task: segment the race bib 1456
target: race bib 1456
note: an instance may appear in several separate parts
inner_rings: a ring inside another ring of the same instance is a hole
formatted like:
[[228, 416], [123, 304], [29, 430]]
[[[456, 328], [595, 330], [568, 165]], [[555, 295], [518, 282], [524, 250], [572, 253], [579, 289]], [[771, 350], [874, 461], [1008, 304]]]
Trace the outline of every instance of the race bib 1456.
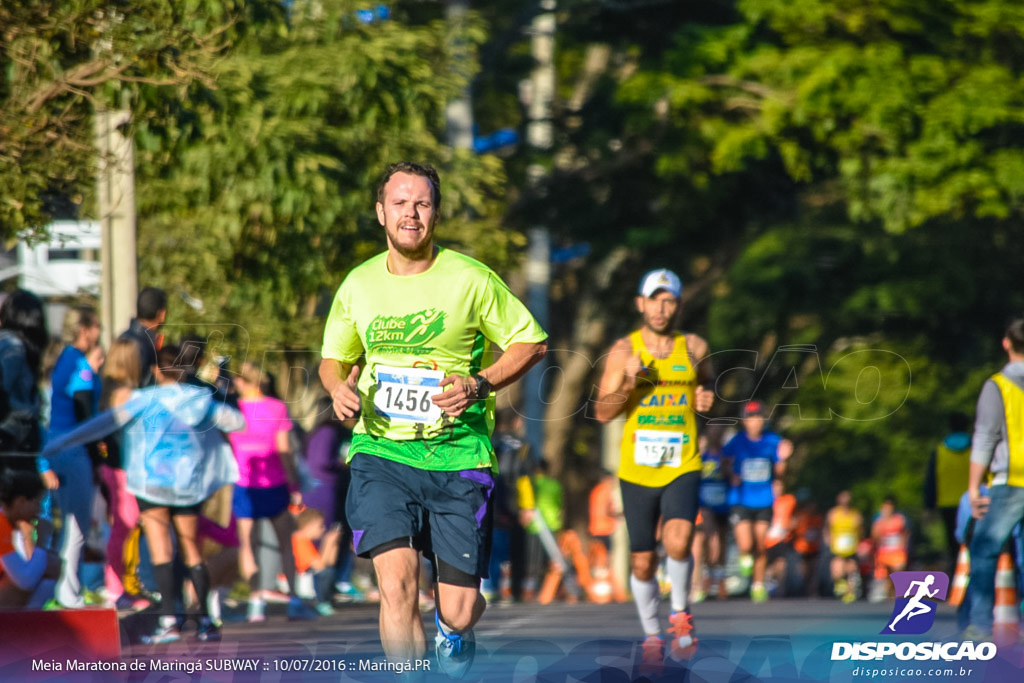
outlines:
[[398, 368], [386, 366], [376, 366], [377, 381], [374, 405], [377, 414], [386, 416], [394, 420], [428, 423], [433, 423], [441, 418], [441, 410], [430, 399], [442, 391], [440, 383], [444, 376], [444, 371], [418, 368]]

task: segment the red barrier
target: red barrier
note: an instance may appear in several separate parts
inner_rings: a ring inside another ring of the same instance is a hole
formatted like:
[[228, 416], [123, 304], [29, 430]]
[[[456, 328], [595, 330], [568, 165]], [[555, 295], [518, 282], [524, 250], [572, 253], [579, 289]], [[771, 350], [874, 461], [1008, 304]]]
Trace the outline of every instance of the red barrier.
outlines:
[[112, 609], [90, 608], [75, 610], [29, 611], [0, 611], [0, 661], [11, 661], [35, 658], [44, 655], [52, 656], [56, 651], [63, 658], [72, 657], [84, 660], [113, 659], [121, 658], [120, 633], [117, 611]]

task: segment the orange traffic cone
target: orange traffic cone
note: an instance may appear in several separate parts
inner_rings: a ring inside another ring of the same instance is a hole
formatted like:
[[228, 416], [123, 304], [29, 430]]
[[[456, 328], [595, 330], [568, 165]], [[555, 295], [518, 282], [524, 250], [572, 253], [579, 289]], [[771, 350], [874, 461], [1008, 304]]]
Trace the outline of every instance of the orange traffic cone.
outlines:
[[1018, 602], [1015, 573], [1013, 559], [1009, 553], [1004, 552], [1000, 555], [997, 567], [993, 621], [993, 639], [997, 644], [1004, 645], [1015, 643], [1019, 636], [1019, 622]]
[[955, 607], [959, 607], [963, 602], [969, 580], [970, 572], [970, 553], [966, 544], [962, 544], [959, 551], [953, 581], [948, 600], [949, 604]]
[[549, 565], [549, 569], [543, 580], [541, 589], [537, 595], [537, 603], [543, 605], [549, 604], [555, 599], [564, 576], [564, 572], [561, 566], [553, 562]]
[[[578, 599], [578, 592], [581, 587], [583, 592], [590, 595], [592, 579], [589, 563], [582, 550], [582, 545], [578, 535], [570, 529], [560, 533], [559, 548], [562, 557], [572, 561], [574, 571], [571, 585], [567, 586], [568, 592], [567, 600], [575, 603]], [[554, 600], [565, 577], [561, 564], [553, 561], [543, 581], [537, 600], [539, 604], [546, 605]]]

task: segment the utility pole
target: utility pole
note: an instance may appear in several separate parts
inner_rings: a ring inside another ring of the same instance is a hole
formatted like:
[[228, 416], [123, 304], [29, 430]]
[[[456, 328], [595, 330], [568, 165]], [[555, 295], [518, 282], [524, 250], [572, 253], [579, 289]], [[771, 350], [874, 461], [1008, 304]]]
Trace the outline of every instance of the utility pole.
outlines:
[[137, 289], [136, 213], [134, 183], [134, 149], [132, 141], [121, 133], [120, 127], [130, 122], [131, 110], [96, 109], [94, 113], [94, 128], [95, 142], [99, 156], [97, 185], [98, 193], [98, 216], [101, 227], [101, 306], [102, 342], [108, 349], [116, 334], [126, 328], [135, 313]]
[[[527, 170], [529, 184], [535, 194], [541, 194], [549, 172], [537, 157], [549, 151], [553, 143], [552, 111], [555, 88], [555, 73], [554, 54], [556, 21], [556, 0], [540, 0], [540, 11], [531, 23], [531, 51], [535, 64], [527, 89], [528, 100], [527, 107], [528, 114], [527, 141], [533, 159]], [[551, 244], [550, 233], [546, 225], [535, 225], [530, 229], [526, 269], [528, 307], [545, 330], [549, 325], [548, 301], [551, 267]], [[524, 408], [527, 438], [535, 458], [543, 457], [546, 399], [543, 380], [548, 366], [546, 361], [542, 361], [529, 371], [524, 380]]]
[[473, 119], [470, 76], [466, 71], [469, 62], [465, 37], [465, 22], [469, 7], [469, 0], [446, 0], [446, 19], [449, 29], [450, 48], [449, 52], [453, 70], [462, 73], [466, 80], [459, 97], [449, 102], [446, 108], [447, 140], [449, 146], [455, 149], [473, 150]]

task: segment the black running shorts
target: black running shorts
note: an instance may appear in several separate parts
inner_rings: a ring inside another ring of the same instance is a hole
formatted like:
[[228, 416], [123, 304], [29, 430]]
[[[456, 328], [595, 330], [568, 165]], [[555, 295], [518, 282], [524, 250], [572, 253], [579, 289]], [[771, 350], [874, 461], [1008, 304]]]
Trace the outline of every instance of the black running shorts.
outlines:
[[[442, 566], [447, 564], [464, 574], [487, 578], [493, 518], [491, 500], [494, 484], [493, 474], [487, 469], [452, 471], [423, 470], [376, 456], [359, 453], [350, 462], [351, 481], [346, 502], [346, 514], [352, 529], [355, 551], [362, 557], [372, 557], [380, 552], [377, 548], [413, 547]], [[447, 581], [441, 571], [440, 582], [461, 584], [457, 581]]]
[[745, 506], [736, 505], [731, 508], [731, 520], [734, 524], [745, 521], [771, 523], [773, 516], [773, 507], [753, 508]]
[[653, 551], [657, 548], [656, 533], [659, 518], [666, 522], [671, 519], [683, 519], [693, 523], [696, 518], [699, 505], [699, 490], [702, 472], [694, 471], [680, 476], [664, 487], [651, 488], [620, 480], [624, 515], [630, 539], [630, 552], [646, 552]]

